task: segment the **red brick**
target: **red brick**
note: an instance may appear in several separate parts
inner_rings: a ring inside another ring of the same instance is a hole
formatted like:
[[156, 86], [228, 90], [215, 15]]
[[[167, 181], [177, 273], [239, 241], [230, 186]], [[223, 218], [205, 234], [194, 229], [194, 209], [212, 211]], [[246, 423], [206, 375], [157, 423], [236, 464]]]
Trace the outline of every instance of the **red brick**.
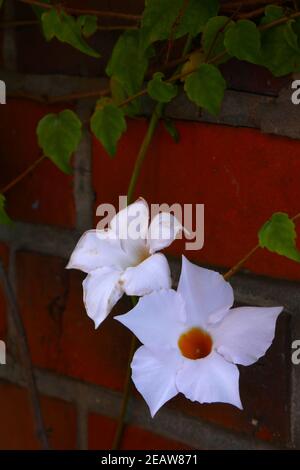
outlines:
[[[17, 270], [21, 311], [29, 340], [32, 358], [35, 365], [117, 390], [122, 390], [129, 346], [129, 336], [128, 331], [112, 319], [112, 315], [96, 332], [83, 307], [81, 283], [83, 276], [78, 272], [64, 270], [65, 262], [58, 258], [27, 253], [19, 253], [17, 257]], [[286, 441], [288, 434], [288, 418], [286, 412], [286, 403], [288, 403], [288, 371], [283, 354], [285, 347], [286, 327], [284, 319], [281, 319], [276, 339], [265, 360], [254, 366], [241, 369], [241, 394], [245, 409], [243, 412], [229, 405], [201, 405], [192, 403], [181, 397], [174, 399], [169, 405], [185, 412], [238, 431], [254, 434], [258, 428], [251, 421], [258, 420], [258, 426], [264, 425], [268, 428], [273, 440]], [[272, 402], [268, 399], [272, 392]]]
[[[7, 192], [7, 210], [11, 217], [17, 219], [28, 222], [52, 224], [64, 227], [74, 227], [75, 216], [72, 187], [73, 183], [72, 177], [62, 173], [48, 158], [40, 164], [35, 170], [13, 188]], [[65, 107], [47, 106], [24, 100], [9, 100], [7, 104], [0, 107], [0, 142], [1, 164], [0, 187], [4, 187], [31, 165], [41, 154], [41, 150], [38, 146], [36, 132], [37, 123], [45, 114], [59, 111]]]
[[[83, 306], [81, 282], [83, 275], [75, 271], [64, 270], [65, 262], [59, 258], [22, 252], [17, 255], [17, 271], [21, 312], [27, 333], [33, 362], [36, 366], [117, 390], [122, 390], [124, 381], [130, 340], [130, 333], [110, 316], [98, 330], [94, 330], [93, 323], [87, 316]], [[257, 431], [258, 427], [253, 425], [253, 420], [258, 420], [258, 426], [267, 426], [274, 441], [286, 441], [288, 437], [288, 415], [286, 411], [288, 400], [288, 373], [287, 360], [284, 354], [286, 347], [287, 329], [286, 318], [280, 320], [275, 342], [265, 358], [256, 365], [246, 368], [241, 368], [241, 395], [244, 406], [244, 412], [229, 405], [201, 405], [190, 402], [182, 397], [177, 397], [168, 404], [188, 414], [208, 420], [225, 427], [252, 435]], [[124, 312], [128, 306], [124, 302], [119, 308], [119, 313]], [[268, 399], [272, 392], [272, 400]]]
[[[25, 389], [9, 384], [0, 382], [0, 399], [1, 403], [0, 412], [0, 449], [5, 450], [33, 450], [41, 448], [39, 442], [36, 438], [34, 424], [27, 392]], [[64, 401], [43, 396], [41, 399], [41, 408], [49, 438], [51, 448], [60, 450], [76, 448], [76, 412], [73, 406]]]
[[[126, 450], [187, 450], [191, 448], [183, 444], [157, 435], [136, 426], [129, 425], [125, 428], [120, 448]], [[111, 449], [116, 428], [116, 421], [101, 415], [91, 414], [89, 417], [89, 449], [94, 450], [98, 450]]]
[[[157, 131], [144, 165], [135, 196], [143, 195], [149, 202], [162, 203], [205, 203], [205, 244], [203, 250], [186, 252], [187, 256], [201, 263], [230, 267], [243, 257], [257, 242], [257, 231], [273, 212], [286, 211], [292, 216], [300, 211], [300, 188], [298, 178], [300, 167], [300, 143], [291, 139], [262, 134], [257, 130], [179, 121], [176, 124], [179, 130], [181, 138], [179, 145], [173, 142], [162, 126]], [[118, 203], [118, 196], [126, 193], [135, 158], [146, 129], [146, 123], [143, 119], [128, 122], [128, 131], [121, 140], [118, 153], [114, 159], [109, 159], [98, 142], [94, 141], [94, 186], [97, 193], [97, 204], [104, 202]], [[261, 250], [246, 265], [252, 272], [291, 279], [300, 279], [300, 271], [297, 263]], [[168, 252], [180, 256], [184, 247], [183, 242], [177, 241]]]
[[81, 282], [85, 275], [76, 271], [65, 270], [66, 261], [55, 257], [21, 253], [17, 257], [17, 271], [19, 290], [19, 297], [21, 312], [29, 340], [30, 348], [34, 364], [41, 367], [108, 387], [120, 390], [123, 386], [131, 333], [114, 320], [112, 314], [96, 331], [93, 323], [86, 314], [83, 303]]

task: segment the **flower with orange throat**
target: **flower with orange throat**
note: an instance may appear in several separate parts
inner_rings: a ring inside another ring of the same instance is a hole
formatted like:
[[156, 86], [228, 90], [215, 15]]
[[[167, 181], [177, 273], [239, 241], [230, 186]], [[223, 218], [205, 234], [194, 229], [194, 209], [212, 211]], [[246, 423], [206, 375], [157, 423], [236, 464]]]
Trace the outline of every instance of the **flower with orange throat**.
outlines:
[[196, 266], [183, 257], [181, 275], [177, 291], [170, 289], [154, 292], [140, 299], [136, 307], [126, 314], [114, 317], [131, 330], [143, 344], [135, 353], [132, 363], [132, 378], [135, 385], [146, 401], [153, 417], [163, 404], [179, 393], [183, 393], [188, 399], [202, 403], [223, 402], [242, 408], [239, 389], [239, 371], [236, 364], [247, 366], [252, 364], [265, 354], [273, 341], [277, 317], [283, 309], [282, 307], [246, 307], [232, 308], [234, 297], [232, 288], [219, 273]]

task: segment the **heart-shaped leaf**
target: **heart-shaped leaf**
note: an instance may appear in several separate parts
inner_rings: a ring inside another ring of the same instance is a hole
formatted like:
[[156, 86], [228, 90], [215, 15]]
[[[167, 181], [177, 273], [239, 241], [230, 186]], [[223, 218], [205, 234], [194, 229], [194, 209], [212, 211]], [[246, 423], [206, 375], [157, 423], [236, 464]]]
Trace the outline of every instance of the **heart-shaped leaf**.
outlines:
[[286, 257], [295, 261], [300, 262], [300, 253], [296, 246], [296, 240], [297, 236], [294, 223], [286, 213], [279, 213], [281, 212], [273, 214], [270, 220], [265, 223], [258, 233], [259, 243], [262, 248], [266, 248], [270, 251]]
[[102, 102], [100, 101], [91, 119], [91, 128], [96, 137], [98, 138], [110, 156], [115, 156], [118, 141], [125, 130], [126, 132], [126, 122], [123, 111], [115, 105], [111, 103]]
[[70, 160], [71, 156], [78, 146], [81, 139], [81, 129], [82, 125], [80, 120], [74, 112], [70, 110], [65, 110], [57, 114], [49, 114], [41, 119], [37, 127], [38, 142], [43, 151], [45, 156], [49, 157], [64, 173], [71, 173]]

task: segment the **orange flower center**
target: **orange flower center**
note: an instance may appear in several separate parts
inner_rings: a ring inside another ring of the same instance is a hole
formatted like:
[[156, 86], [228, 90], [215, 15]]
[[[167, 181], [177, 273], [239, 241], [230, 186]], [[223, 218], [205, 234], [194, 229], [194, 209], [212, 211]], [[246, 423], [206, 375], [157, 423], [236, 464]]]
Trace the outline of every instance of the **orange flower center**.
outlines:
[[200, 328], [193, 328], [188, 331], [180, 336], [178, 343], [179, 348], [183, 356], [189, 359], [195, 360], [203, 358], [209, 355], [212, 349], [212, 339], [210, 335], [206, 332]]

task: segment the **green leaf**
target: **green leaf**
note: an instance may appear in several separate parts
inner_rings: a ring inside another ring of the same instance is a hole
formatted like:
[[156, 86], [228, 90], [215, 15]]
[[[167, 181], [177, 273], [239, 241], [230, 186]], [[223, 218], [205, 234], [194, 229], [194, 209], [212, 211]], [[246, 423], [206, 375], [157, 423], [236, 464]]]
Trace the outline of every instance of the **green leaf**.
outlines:
[[114, 156], [116, 152], [118, 140], [119, 140], [121, 136], [126, 130], [126, 122], [122, 110], [115, 105], [111, 103], [105, 103], [105, 101], [100, 101], [91, 119], [91, 128], [96, 137], [99, 139], [109, 155]]
[[178, 90], [176, 85], [169, 83], [163, 81], [164, 73], [158, 72], [153, 75], [153, 79], [149, 81], [147, 86], [147, 90], [150, 97], [159, 102], [163, 103], [167, 103], [173, 99], [177, 94]]
[[[300, 33], [300, 19], [291, 20], [284, 24], [275, 26], [261, 32], [261, 59], [260, 64], [266, 67], [276, 76], [283, 76], [295, 72], [300, 71], [300, 53], [298, 45], [298, 37]], [[271, 5], [265, 8], [265, 15], [261, 21], [261, 25], [266, 25], [285, 16], [285, 12], [283, 8], [275, 5]]]
[[[44, 8], [39, 6], [33, 5], [31, 5], [31, 7], [38, 19], [40, 20], [42, 15], [45, 11], [48, 11]], [[52, 2], [49, 0], [41, 0], [41, 2], [46, 4], [50, 4]]]
[[98, 24], [98, 20], [96, 16], [92, 15], [82, 15], [77, 18], [77, 21], [81, 29], [83, 36], [88, 37], [89, 37], [94, 34], [97, 30]]
[[226, 49], [224, 43], [225, 33], [235, 24], [232, 20], [227, 17], [223, 16], [215, 16], [208, 21], [204, 29], [202, 36], [202, 46], [206, 56], [209, 55], [209, 58], [213, 58], [221, 54], [225, 54], [217, 63], [219, 64], [227, 61], [231, 56], [228, 54], [226, 54]]
[[258, 233], [259, 243], [262, 248], [266, 248], [270, 251], [286, 257], [295, 261], [300, 262], [300, 253], [296, 246], [296, 238], [297, 236], [294, 223], [286, 213], [279, 213], [281, 212], [273, 214], [270, 220], [265, 223]]
[[44, 34], [47, 41], [49, 41], [55, 37], [60, 41], [68, 44], [88, 55], [96, 58], [100, 58], [100, 54], [90, 47], [82, 37], [80, 24], [75, 19], [75, 18], [67, 14], [63, 11], [58, 11], [55, 8], [43, 13], [41, 18]]
[[260, 24], [267, 24], [283, 17], [284, 15], [284, 10], [282, 7], [274, 5], [267, 5], [265, 9], [265, 15], [261, 20]]
[[226, 48], [230, 55], [234, 56], [240, 60], [245, 60], [249, 62], [257, 63], [260, 59], [260, 50], [261, 46], [260, 37], [260, 32], [254, 22], [247, 20], [240, 20], [226, 32], [224, 42]]
[[[107, 75], [111, 78], [111, 90], [113, 98], [117, 104], [127, 98], [137, 93], [141, 89], [146, 71], [148, 67], [148, 60], [152, 53], [152, 48], [145, 51], [140, 48], [140, 31], [125, 31], [119, 38], [114, 48], [106, 70]], [[137, 114], [139, 111], [139, 100], [136, 100], [124, 110], [130, 114]]]
[[286, 27], [284, 29], [284, 33], [285, 39], [287, 43], [295, 52], [299, 54], [298, 37], [294, 29], [294, 23], [296, 23], [292, 20], [286, 23]]
[[4, 0], [0, 0], [0, 8], [1, 8], [4, 2]]
[[218, 68], [210, 64], [201, 64], [198, 70], [186, 78], [184, 88], [189, 99], [207, 110], [213, 115], [217, 115], [219, 114], [226, 86], [226, 83]]
[[146, 0], [142, 21], [142, 44], [145, 47], [159, 40], [164, 40], [172, 37], [176, 39], [189, 33], [194, 36], [201, 32], [208, 19], [217, 14], [219, 6], [218, 0], [189, 0], [187, 7], [184, 0]]
[[164, 119], [163, 123], [164, 123], [165, 128], [175, 142], [178, 143], [180, 140], [180, 136], [178, 131], [174, 123], [171, 119]]
[[40, 120], [37, 128], [38, 142], [45, 155], [51, 159], [55, 165], [65, 173], [71, 173], [70, 160], [71, 156], [78, 146], [81, 139], [81, 129], [82, 125], [80, 120], [74, 112], [70, 110], [65, 110], [57, 114], [48, 114]]
[[300, 52], [298, 46], [298, 39], [293, 29], [294, 25], [291, 28], [291, 23], [277, 26], [262, 32], [261, 38], [262, 42], [261, 55], [261, 64], [268, 68], [274, 76], [283, 76], [293, 72], [296, 72], [300, 70]]
[[146, 0], [142, 20], [142, 45], [145, 47], [159, 40], [163, 40], [168, 39], [169, 35], [183, 5], [183, 0]]
[[0, 194], [0, 224], [9, 224], [13, 222], [7, 214], [5, 208], [6, 199], [4, 195], [2, 194]]
[[[208, 20], [218, 14], [219, 6], [219, 0], [189, 0], [187, 8], [184, 9], [184, 14], [180, 20], [179, 18], [179, 24], [175, 32], [175, 37], [177, 38], [185, 35], [186, 34], [190, 34], [195, 37], [198, 33], [202, 32]], [[184, 8], [184, 2], [182, 7]]]

